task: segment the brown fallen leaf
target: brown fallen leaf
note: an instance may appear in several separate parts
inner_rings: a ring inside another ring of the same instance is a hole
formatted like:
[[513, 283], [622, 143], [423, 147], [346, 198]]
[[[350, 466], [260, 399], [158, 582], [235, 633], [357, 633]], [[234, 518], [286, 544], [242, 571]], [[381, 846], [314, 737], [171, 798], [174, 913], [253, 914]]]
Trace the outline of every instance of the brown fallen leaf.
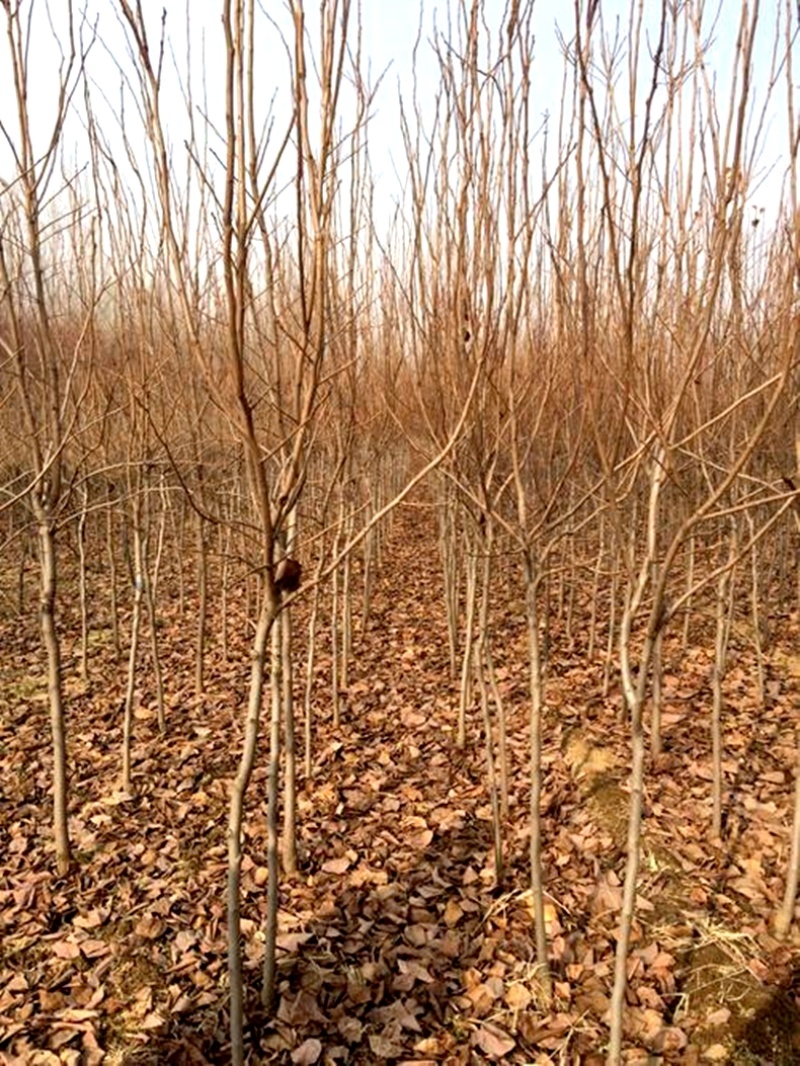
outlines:
[[321, 868], [323, 872], [337, 874], [343, 874], [349, 869], [352, 864], [350, 859], [346, 856], [342, 856], [337, 858], [331, 859], [323, 863]]
[[427, 984], [433, 982], [434, 979], [427, 969], [420, 963], [415, 960], [410, 960], [400, 959], [398, 962], [398, 967], [401, 974], [405, 974], [417, 980]]
[[144, 1018], [140, 1024], [140, 1028], [147, 1030], [155, 1030], [165, 1026], [165, 1020], [159, 1012], [155, 1011], [150, 1013]]
[[86, 930], [97, 928], [104, 923], [107, 917], [107, 913], [104, 913], [97, 908], [93, 908], [84, 915], [77, 915], [73, 920], [73, 925], [78, 928]]
[[402, 1052], [402, 1042], [399, 1035], [399, 1026], [389, 1025], [380, 1033], [369, 1033], [368, 1040], [371, 1051], [379, 1062], [398, 1057]]
[[705, 1020], [705, 1025], [711, 1027], [726, 1025], [730, 1021], [731, 1013], [730, 1009], [723, 1007], [708, 1014]]
[[525, 1010], [529, 1007], [533, 997], [530, 991], [523, 984], [512, 984], [506, 988], [504, 997], [507, 1005], [513, 1010]]
[[424, 1038], [418, 1041], [414, 1045], [414, 1050], [423, 1056], [433, 1056], [439, 1058], [447, 1054], [452, 1050], [456, 1042], [454, 1035], [448, 1031], [438, 1033], [433, 1036]]
[[452, 899], [448, 901], [443, 915], [445, 924], [450, 928], [455, 927], [463, 917], [464, 912], [458, 901]]
[[307, 932], [290, 932], [278, 935], [276, 939], [276, 944], [279, 949], [292, 953], [295, 952], [312, 938], [312, 934]]
[[622, 900], [622, 890], [620, 886], [611, 882], [610, 877], [601, 879], [591, 899], [591, 909], [593, 914], [600, 915], [611, 912], [615, 913], [620, 909]]
[[344, 1040], [349, 1044], [356, 1044], [362, 1039], [364, 1026], [358, 1018], [350, 1015], [346, 1015], [338, 1019], [337, 1024], [337, 1030]]
[[56, 941], [52, 946], [53, 954], [62, 959], [74, 959], [80, 956], [81, 952], [78, 944], [71, 940], [65, 940], [61, 941]]
[[184, 1013], [192, 1011], [195, 1005], [192, 997], [185, 994], [180, 994], [170, 1008], [170, 1013], [173, 1014]]
[[278, 1010], [278, 1019], [297, 1029], [311, 1022], [324, 1023], [328, 1020], [320, 1009], [315, 997], [308, 990], [300, 990], [292, 1000], [286, 996], [282, 997]]
[[99, 958], [111, 953], [111, 946], [104, 941], [95, 939], [88, 939], [80, 942], [80, 950], [86, 958]]
[[309, 1038], [291, 1052], [291, 1061], [298, 1066], [311, 1066], [318, 1061], [322, 1051], [322, 1043], [316, 1038]]
[[105, 1053], [100, 1047], [97, 1040], [96, 1035], [93, 1030], [83, 1030], [81, 1042], [83, 1055], [83, 1066], [99, 1066], [105, 1057]]
[[66, 1001], [64, 993], [60, 992], [52, 992], [43, 989], [39, 991], [38, 996], [41, 1010], [47, 1013], [59, 1010], [64, 1008]]
[[161, 937], [166, 928], [165, 922], [160, 918], [152, 914], [142, 916], [137, 923], [134, 930], [135, 934], [144, 938], [153, 940]]
[[371, 869], [362, 863], [359, 867], [352, 871], [348, 876], [347, 882], [349, 886], [360, 887], [366, 884], [385, 885], [388, 883], [388, 871]]
[[48, 1048], [53, 1051], [59, 1051], [79, 1036], [81, 1029], [71, 1026], [67, 1027], [57, 1028], [49, 1034], [47, 1042]]
[[100, 1016], [97, 1010], [69, 1007], [57, 1012], [56, 1016], [62, 1023], [72, 1024], [85, 1022]]
[[688, 1041], [686, 1033], [680, 1028], [673, 1026], [668, 1026], [661, 1030], [653, 1042], [652, 1050], [658, 1053], [673, 1052], [682, 1050], [687, 1047]]
[[498, 1027], [487, 1023], [472, 1034], [472, 1043], [477, 1046], [491, 1059], [495, 1061], [501, 1060], [511, 1052], [516, 1045], [516, 1041], [506, 1032]]
[[729, 1055], [728, 1049], [722, 1044], [717, 1043], [704, 1049], [702, 1057], [705, 1061], [712, 1062], [727, 1062]]

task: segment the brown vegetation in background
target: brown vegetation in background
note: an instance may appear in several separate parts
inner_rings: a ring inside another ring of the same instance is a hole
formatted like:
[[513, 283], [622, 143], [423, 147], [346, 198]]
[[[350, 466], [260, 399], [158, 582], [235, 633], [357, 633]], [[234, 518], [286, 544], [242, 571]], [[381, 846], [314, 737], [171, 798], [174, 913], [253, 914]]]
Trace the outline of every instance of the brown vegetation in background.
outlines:
[[[5, 758], [16, 768], [4, 830], [10, 858], [2, 892], [12, 914], [1, 994], [9, 1055], [81, 1046], [86, 1061], [100, 1061], [114, 1010], [131, 1011], [122, 1044], [177, 1039], [167, 1016], [216, 1011], [203, 1047], [232, 1060], [422, 1060], [569, 1061], [571, 1039], [583, 1061], [660, 1051], [684, 1062], [707, 1019], [679, 1012], [681, 968], [697, 929], [751, 938], [740, 960], [756, 979], [789, 970], [800, 857], [800, 784], [790, 835], [787, 790], [795, 766], [800, 454], [796, 120], [793, 67], [797, 12], [787, 0], [768, 27], [758, 5], [742, 4], [731, 71], [712, 82], [703, 4], [663, 5], [652, 24], [636, 4], [623, 31], [604, 24], [601, 4], [577, 4], [563, 51], [563, 111], [538, 124], [534, 3], [511, 3], [492, 32], [481, 0], [454, 2], [446, 30], [415, 52], [440, 74], [435, 98], [421, 101], [418, 79], [401, 89], [401, 130], [408, 180], [403, 210], [382, 230], [368, 154], [373, 101], [356, 6], [335, 0], [273, 24], [252, 0], [223, 2], [224, 121], [216, 123], [186, 57], [186, 138], [177, 138], [165, 102], [169, 41], [134, 0], [117, 0], [123, 112], [112, 128], [89, 66], [96, 41], [69, 5], [51, 127], [44, 138], [31, 119], [26, 11], [2, 5], [15, 102], [1, 120], [15, 168], [0, 188], [0, 588], [10, 681], [0, 690]], [[761, 211], [758, 162], [772, 111], [785, 125], [786, 172], [778, 203]], [[266, 35], [285, 64], [285, 123], [262, 100], [258, 47]], [[67, 117], [80, 113], [87, 167], [70, 171]], [[757, 67], [757, 37], [771, 38], [770, 68]], [[65, 967], [56, 975], [41, 948], [52, 941]], [[50, 708], [45, 760], [38, 689]], [[41, 666], [30, 642], [32, 616], [41, 628]], [[660, 892], [662, 933], [645, 916]], [[259, 1006], [252, 998], [252, 967], [263, 967]], [[112, 907], [98, 899], [113, 867]], [[36, 604], [28, 564], [39, 553]], [[54, 843], [56, 881], [42, 871]], [[41, 811], [52, 796], [51, 841]], [[112, 964], [118, 940], [129, 971]]]

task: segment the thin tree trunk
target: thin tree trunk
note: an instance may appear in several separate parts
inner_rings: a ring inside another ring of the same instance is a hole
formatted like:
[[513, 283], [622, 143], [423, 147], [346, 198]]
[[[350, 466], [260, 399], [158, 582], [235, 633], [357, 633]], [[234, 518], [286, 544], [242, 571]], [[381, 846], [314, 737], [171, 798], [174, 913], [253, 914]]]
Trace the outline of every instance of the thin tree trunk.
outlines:
[[[158, 630], [158, 620], [155, 606], [163, 551], [166, 519], [166, 507], [162, 502], [158, 533], [156, 555], [151, 579], [149, 571], [147, 547], [149, 540], [149, 532], [142, 542], [141, 573], [144, 581], [143, 590], [148, 613], [152, 661], [157, 709], [157, 720], [159, 732], [163, 735], [166, 731], [165, 703], [163, 677]], [[149, 530], [150, 514], [148, 505], [147, 510], [147, 522]], [[162, 500], [165, 498], [162, 480]]]
[[[564, 617], [566, 597], [565, 586], [565, 566], [563, 557], [564, 551], [563, 546], [560, 553], [559, 564], [556, 569], [557, 577], [556, 608], [556, 616], [559, 621], [562, 621]], [[550, 599], [548, 595], [548, 609]]]
[[574, 650], [574, 636], [573, 627], [576, 584], [576, 565], [574, 536], [568, 536], [569, 559], [568, 586], [566, 608], [565, 639], [569, 652]]
[[[765, 665], [764, 656], [764, 641], [762, 635], [762, 620], [760, 606], [760, 586], [758, 568], [758, 545], [754, 543], [750, 553], [751, 571], [751, 609], [754, 647], [756, 654], [756, 662], [759, 703], [763, 708], [766, 700]], [[749, 527], [751, 540], [754, 536], [754, 520], [751, 513], [747, 512], [746, 516]]]
[[[348, 553], [344, 561], [344, 569], [342, 578], [341, 599], [341, 665], [339, 683], [340, 690], [346, 694], [349, 686], [350, 664], [352, 652], [352, 554]], [[353, 522], [352, 516], [345, 520], [345, 541], [349, 540], [352, 532]]]
[[165, 703], [163, 677], [158, 634], [158, 621], [155, 606], [155, 594], [145, 572], [145, 581], [144, 594], [147, 605], [151, 644], [151, 654], [153, 662], [154, 680], [157, 709], [157, 720], [159, 731], [163, 735], [166, 731]]
[[652, 661], [652, 681], [650, 749], [651, 756], [655, 758], [662, 753], [662, 731], [661, 720], [663, 701], [663, 630], [659, 630], [654, 643]]
[[629, 607], [623, 620], [621, 635], [621, 648], [623, 679], [630, 718], [631, 748], [630, 800], [626, 849], [627, 854], [620, 922], [618, 926], [613, 989], [610, 1008], [611, 1020], [608, 1060], [610, 1066], [615, 1066], [620, 1061], [622, 1042], [622, 1029], [627, 983], [628, 952], [635, 905], [639, 866], [644, 783], [645, 745], [642, 718], [642, 709], [649, 663], [652, 653], [653, 639], [648, 632], [642, 652], [638, 679], [634, 688], [633, 675], [629, 660], [631, 611]]
[[483, 642], [480, 638], [473, 648], [476, 675], [479, 683], [481, 708], [484, 728], [488, 786], [492, 816], [494, 862], [495, 862], [495, 883], [500, 884], [503, 877], [503, 856], [502, 829], [497, 777], [493, 747], [493, 732], [483, 658]]
[[297, 771], [292, 656], [292, 626], [291, 607], [285, 607], [279, 618], [280, 625], [282, 669], [281, 670], [285, 749], [284, 764], [284, 781], [283, 868], [287, 875], [294, 875], [297, 870], [297, 847], [296, 828], [297, 806]]
[[81, 511], [78, 522], [79, 578], [79, 594], [81, 625], [80, 674], [84, 685], [88, 684], [89, 675], [88, 670], [88, 605], [86, 535], [88, 511], [88, 491], [84, 488], [81, 500]]
[[17, 612], [19, 617], [22, 618], [25, 611], [25, 581], [26, 563], [28, 552], [28, 539], [26, 534], [21, 537], [21, 546], [17, 586]]
[[121, 644], [119, 626], [117, 588], [117, 573], [114, 528], [113, 489], [109, 488], [106, 515], [106, 551], [109, 567], [110, 603], [112, 638], [115, 657], [118, 661], [121, 655]]
[[[371, 616], [372, 598], [375, 564], [375, 530], [373, 527], [367, 535], [364, 542], [363, 555], [363, 595], [360, 632], [360, 639], [363, 640], [367, 630]], [[377, 510], [375, 490], [370, 489], [371, 509], [370, 518]]]
[[465, 561], [466, 575], [466, 626], [461, 678], [459, 709], [456, 744], [459, 749], [466, 747], [466, 719], [467, 709], [472, 701], [472, 664], [475, 616], [477, 593], [477, 558], [468, 541]]
[[281, 626], [276, 622], [273, 626], [270, 660], [270, 703], [271, 707], [267, 785], [267, 858], [268, 874], [267, 913], [265, 921], [265, 949], [263, 971], [262, 1004], [269, 1015], [273, 1011], [276, 991], [277, 969], [276, 959], [277, 941], [277, 923], [280, 873], [278, 827], [281, 707], [283, 696], [281, 641]]
[[491, 641], [487, 639], [485, 650], [487, 670], [491, 689], [497, 713], [498, 729], [498, 758], [500, 765], [500, 784], [501, 812], [504, 818], [509, 815], [509, 774], [507, 725], [505, 705], [498, 685], [491, 646]]
[[223, 533], [220, 529], [220, 538], [223, 542], [221, 554], [222, 558], [221, 572], [221, 648], [223, 660], [226, 664], [229, 660], [228, 598], [230, 574], [230, 556], [232, 532], [230, 525], [227, 525]]
[[539, 632], [538, 603], [538, 590], [540, 582], [532, 550], [527, 549], [524, 559], [525, 600], [529, 660], [530, 706], [530, 855], [531, 887], [533, 898], [537, 966], [544, 999], [548, 1004], [553, 993], [548, 961], [547, 940], [544, 906], [544, 887], [541, 854], [542, 738], [542, 716], [544, 704], [544, 684]]
[[[687, 567], [686, 586], [687, 590], [693, 589], [694, 581], [695, 559], [695, 552], [696, 538], [694, 532], [690, 535], [689, 542], [689, 551]], [[684, 611], [682, 638], [682, 645], [684, 653], [688, 650], [689, 644], [692, 603], [691, 597], [688, 598]]]
[[497, 776], [494, 752], [494, 732], [492, 724], [485, 667], [489, 637], [489, 597], [491, 580], [492, 542], [491, 522], [487, 522], [485, 536], [482, 544], [484, 561], [477, 637], [473, 646], [474, 671], [478, 681], [482, 716], [484, 728], [488, 783], [492, 818], [496, 883], [500, 883], [503, 876], [503, 859], [502, 830]]
[[313, 743], [312, 716], [317, 623], [319, 611], [321, 582], [320, 578], [325, 561], [324, 545], [320, 545], [320, 556], [316, 571], [311, 608], [309, 616], [308, 629], [304, 703], [304, 774], [307, 782], [311, 780]]
[[204, 680], [205, 645], [207, 622], [208, 596], [208, 551], [203, 518], [198, 514], [196, 518], [197, 562], [198, 606], [195, 651], [195, 693], [198, 698], [204, 694], [205, 687]]
[[65, 716], [63, 706], [62, 679], [60, 648], [56, 626], [57, 572], [55, 541], [52, 519], [41, 505], [36, 508], [38, 513], [41, 578], [40, 604], [42, 637], [47, 656], [48, 672], [48, 693], [53, 754], [53, 823], [57, 873], [61, 876], [66, 876], [72, 861], [68, 828], [68, 788]]
[[[720, 838], [722, 831], [723, 757], [722, 716], [724, 705], [722, 686], [726, 671], [727, 651], [733, 604], [733, 567], [718, 577], [716, 606], [715, 657], [711, 675], [712, 688], [711, 740], [712, 752], [712, 813], [711, 838]], [[730, 561], [736, 554], [735, 535], [732, 531], [730, 546]]]
[[178, 580], [179, 598], [178, 609], [181, 620], [185, 617], [185, 574], [184, 570], [186, 509], [187, 505], [185, 499], [182, 495], [178, 517], [176, 543], [177, 553], [176, 564]]
[[[775, 916], [774, 929], [777, 936], [783, 939], [787, 934], [793, 921], [795, 902], [800, 881], [800, 731], [795, 730], [796, 753], [795, 758], [795, 784], [791, 847], [787, 871], [785, 892], [781, 907]], [[797, 534], [796, 543], [800, 543], [800, 503], [794, 510], [795, 527]], [[796, 440], [797, 463], [800, 467], [800, 433]], [[800, 603], [800, 567], [798, 567], [798, 595]]]
[[786, 885], [782, 904], [775, 917], [774, 928], [776, 936], [782, 939], [786, 937], [793, 922], [795, 906], [800, 878], [800, 731], [795, 731], [796, 754], [795, 759], [795, 783], [791, 846], [786, 879]]
[[639, 867], [644, 784], [645, 746], [642, 713], [654, 645], [660, 629], [664, 608], [664, 594], [659, 573], [638, 665], [638, 675], [634, 670], [631, 659], [633, 622], [639, 609], [649, 576], [655, 583], [661, 492], [664, 476], [664, 452], [661, 448], [655, 457], [651, 474], [647, 526], [647, 550], [634, 585], [626, 588], [626, 600], [621, 621], [619, 647], [622, 688], [630, 719], [631, 753], [630, 793], [625, 874], [615, 956], [614, 979], [610, 1009], [610, 1031], [607, 1061], [612, 1066], [617, 1066], [621, 1058], [624, 1012], [628, 973], [628, 956], [635, 906]]
[[[281, 669], [281, 697], [285, 746], [283, 799], [284, 803], [283, 846], [283, 868], [287, 875], [295, 875], [297, 868], [297, 759], [296, 744], [293, 665], [292, 659], [293, 643], [292, 608], [286, 605], [279, 616]], [[288, 518], [285, 551], [288, 557], [293, 557], [297, 535], [297, 511], [293, 510]]]
[[243, 1066], [245, 1060], [243, 1041], [244, 1011], [244, 995], [241, 958], [240, 891], [242, 852], [242, 834], [244, 799], [252, 774], [256, 754], [263, 689], [266, 648], [275, 615], [266, 597], [262, 603], [251, 653], [252, 659], [247, 712], [244, 727], [244, 740], [237, 774], [231, 789], [228, 824], [228, 876], [227, 899], [228, 943], [228, 969], [230, 992], [231, 1063], [235, 1066]]
[[146, 578], [144, 571], [144, 553], [140, 523], [140, 512], [141, 504], [137, 487], [133, 505], [134, 574], [133, 579], [134, 594], [131, 623], [127, 681], [123, 715], [122, 772], [122, 787], [125, 792], [132, 793], [132, 782], [131, 759], [133, 708], [140, 628], [141, 622], [141, 609]]
[[458, 562], [456, 548], [456, 523], [454, 506], [449, 494], [445, 489], [439, 524], [439, 545], [442, 564], [446, 613], [448, 633], [448, 646], [451, 676], [454, 680], [458, 673], [458, 620], [459, 616], [458, 603]]
[[601, 515], [597, 557], [593, 573], [591, 599], [588, 643], [586, 657], [588, 662], [592, 661], [594, 654], [597, 636], [598, 596], [600, 584], [600, 577], [605, 550], [604, 539], [605, 530], [603, 517]]
[[604, 698], [608, 696], [613, 662], [613, 652], [616, 634], [616, 616], [618, 589], [618, 573], [615, 565], [612, 574], [609, 603], [608, 622], [608, 630], [604, 662], [602, 690]]
[[[167, 515], [169, 507], [169, 497], [164, 477], [162, 476], [160, 484], [160, 491], [161, 507], [159, 517], [158, 532], [156, 540], [156, 550], [152, 573], [149, 572], [149, 560], [145, 560], [148, 574], [148, 587], [152, 588], [153, 597], [157, 595], [164, 549]], [[148, 491], [145, 498], [146, 516], [148, 535], [148, 544], [150, 539], [151, 518], [152, 514], [150, 502], [151, 497]]]
[[[331, 586], [331, 618], [330, 622], [331, 630], [330, 636], [331, 654], [331, 686], [332, 716], [334, 729], [340, 726], [340, 689], [339, 666], [339, 647], [338, 626], [340, 573], [338, 567], [333, 571]], [[334, 539], [333, 550], [334, 557], [337, 556], [341, 539], [341, 522], [340, 522]]]

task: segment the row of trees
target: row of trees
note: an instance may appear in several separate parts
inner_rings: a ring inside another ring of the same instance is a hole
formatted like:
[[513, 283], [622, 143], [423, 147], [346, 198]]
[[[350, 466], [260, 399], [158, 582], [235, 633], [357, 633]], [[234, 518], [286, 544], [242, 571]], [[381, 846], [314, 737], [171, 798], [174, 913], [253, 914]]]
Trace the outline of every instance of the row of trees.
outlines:
[[[745, 587], [758, 633], [763, 632], [765, 597], [797, 606], [798, 468], [798, 219], [793, 54], [797, 15], [789, 1], [763, 26], [758, 5], [743, 4], [728, 77], [712, 82], [703, 4], [633, 6], [624, 33], [605, 25], [599, 3], [578, 4], [563, 46], [561, 114], [538, 119], [534, 4], [512, 2], [493, 31], [481, 0], [459, 0], [422, 62], [435, 62], [440, 84], [432, 102], [403, 86], [400, 124], [409, 181], [386, 234], [379, 229], [368, 146], [376, 89], [366, 80], [358, 13], [348, 0], [324, 0], [311, 25], [300, 0], [275, 24], [250, 0], [222, 0], [225, 100], [209, 102], [189, 56], [180, 76], [186, 115], [181, 125], [167, 101], [169, 39], [138, 0], [115, 2], [126, 51], [117, 59], [123, 104], [112, 113], [89, 74], [105, 30], [82, 22], [69, 2], [51, 126], [43, 132], [31, 113], [29, 33], [36, 3], [2, 5], [17, 114], [2, 124], [12, 169], [0, 189], [0, 506], [7, 515], [6, 552], [22, 551], [35, 527], [40, 561], [39, 601], [54, 755], [54, 841], [58, 873], [70, 870], [68, 759], [57, 614], [59, 545], [72, 538], [82, 558], [105, 558], [115, 645], [128, 656], [121, 780], [132, 791], [133, 706], [142, 618], [147, 618], [161, 729], [180, 729], [166, 716], [155, 615], [163, 552], [191, 550], [196, 564], [195, 688], [203, 694], [208, 597], [222, 597], [224, 625], [240, 623], [230, 589], [244, 585], [253, 632], [239, 771], [232, 786], [228, 833], [228, 908], [232, 1059], [244, 1062], [239, 896], [243, 818], [268, 689], [269, 884], [264, 1000], [273, 1003], [279, 871], [295, 869], [295, 790], [301, 749], [311, 772], [311, 683], [321, 589], [331, 590], [333, 721], [353, 650], [353, 557], [362, 557], [362, 632], [385, 518], [420, 484], [437, 510], [453, 673], [461, 682], [458, 744], [467, 744], [467, 709], [481, 706], [499, 878], [507, 797], [504, 709], [492, 662], [492, 595], [504, 559], [520, 584], [530, 650], [531, 870], [542, 986], [549, 990], [539, 815], [549, 607], [557, 586], [570, 599], [587, 584], [608, 671], [619, 669], [632, 738], [631, 802], [624, 900], [618, 941], [609, 1061], [620, 1060], [628, 946], [637, 885], [647, 709], [651, 750], [659, 752], [659, 683], [663, 634], [711, 608], [716, 624], [714, 826], [719, 834], [723, 801], [721, 683], [735, 591]], [[304, 747], [295, 743], [292, 603], [301, 594], [311, 601]], [[773, 114], [781, 115], [786, 173], [774, 213], [756, 211], [760, 152]], [[265, 113], [258, 52], [265, 39], [286, 58], [283, 97]], [[117, 629], [122, 531], [132, 592], [130, 633]], [[792, 918], [800, 847], [795, 846], [779, 928]], [[87, 673], [88, 592], [82, 581], [83, 671]], [[68, 138], [78, 114], [83, 126], [77, 150]]]

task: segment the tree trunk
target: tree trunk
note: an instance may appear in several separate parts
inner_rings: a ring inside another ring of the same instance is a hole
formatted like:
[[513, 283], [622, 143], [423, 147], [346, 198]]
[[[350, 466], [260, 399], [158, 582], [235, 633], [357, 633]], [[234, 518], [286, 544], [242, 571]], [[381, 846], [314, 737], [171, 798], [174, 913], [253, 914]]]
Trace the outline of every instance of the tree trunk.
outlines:
[[544, 702], [544, 683], [539, 635], [538, 600], [539, 578], [532, 552], [529, 548], [524, 559], [525, 600], [529, 658], [530, 704], [530, 855], [531, 889], [533, 895], [536, 949], [536, 958], [541, 986], [545, 999], [549, 1004], [552, 989], [548, 962], [547, 939], [544, 906], [544, 888], [541, 857], [542, 733], [542, 714]]
[[207, 544], [204, 525], [204, 520], [199, 513], [196, 518], [197, 562], [198, 606], [195, 651], [195, 694], [199, 699], [204, 693], [204, 673], [205, 645], [207, 614], [208, 565], [207, 556]]
[[466, 714], [472, 699], [472, 663], [476, 600], [477, 570], [477, 558], [468, 540], [465, 563], [466, 571], [466, 629], [462, 665], [459, 708], [456, 744], [459, 749], [466, 747]]
[[796, 754], [794, 804], [790, 855], [788, 865], [785, 892], [781, 907], [775, 916], [774, 929], [776, 936], [782, 939], [786, 937], [792, 924], [800, 876], [800, 731], [795, 732]]
[[110, 605], [112, 637], [115, 658], [119, 659], [121, 655], [121, 645], [119, 627], [117, 588], [117, 570], [116, 563], [114, 525], [114, 494], [113, 489], [109, 487], [106, 515], [106, 551], [109, 567]]
[[80, 669], [81, 679], [85, 686], [88, 682], [88, 602], [87, 579], [86, 536], [88, 509], [88, 493], [84, 487], [81, 499], [81, 510], [78, 520], [79, 580], [79, 594], [81, 625]]
[[297, 766], [293, 685], [292, 650], [292, 626], [291, 607], [285, 607], [279, 617], [281, 644], [281, 672], [285, 746], [284, 780], [283, 869], [288, 876], [297, 872], [297, 847], [296, 832], [297, 798]]
[[276, 963], [278, 900], [279, 878], [280, 874], [278, 828], [280, 747], [280, 722], [283, 693], [282, 686], [281, 625], [275, 622], [272, 629], [270, 681], [271, 707], [267, 785], [267, 856], [268, 874], [267, 913], [265, 921], [265, 940], [262, 993], [262, 1004], [269, 1015], [273, 1012], [275, 998], [277, 972]]
[[48, 693], [53, 751], [53, 822], [57, 873], [64, 877], [70, 868], [71, 856], [67, 817], [68, 791], [65, 717], [63, 707], [60, 649], [56, 625], [57, 572], [54, 530], [52, 520], [44, 505], [36, 506], [39, 530], [41, 578], [40, 605], [42, 639], [46, 650], [48, 669]]
[[652, 690], [650, 728], [650, 753], [654, 758], [661, 754], [662, 748], [662, 732], [661, 719], [663, 703], [663, 630], [659, 630], [654, 643], [652, 661]]
[[242, 853], [242, 831], [245, 796], [255, 762], [262, 700], [266, 647], [275, 616], [267, 598], [262, 603], [251, 653], [252, 657], [248, 703], [244, 729], [244, 738], [239, 767], [231, 789], [228, 824], [228, 875], [227, 898], [228, 942], [228, 968], [230, 991], [231, 1066], [243, 1066], [245, 1060], [243, 1041], [244, 1011], [244, 995], [241, 957], [240, 888]]

